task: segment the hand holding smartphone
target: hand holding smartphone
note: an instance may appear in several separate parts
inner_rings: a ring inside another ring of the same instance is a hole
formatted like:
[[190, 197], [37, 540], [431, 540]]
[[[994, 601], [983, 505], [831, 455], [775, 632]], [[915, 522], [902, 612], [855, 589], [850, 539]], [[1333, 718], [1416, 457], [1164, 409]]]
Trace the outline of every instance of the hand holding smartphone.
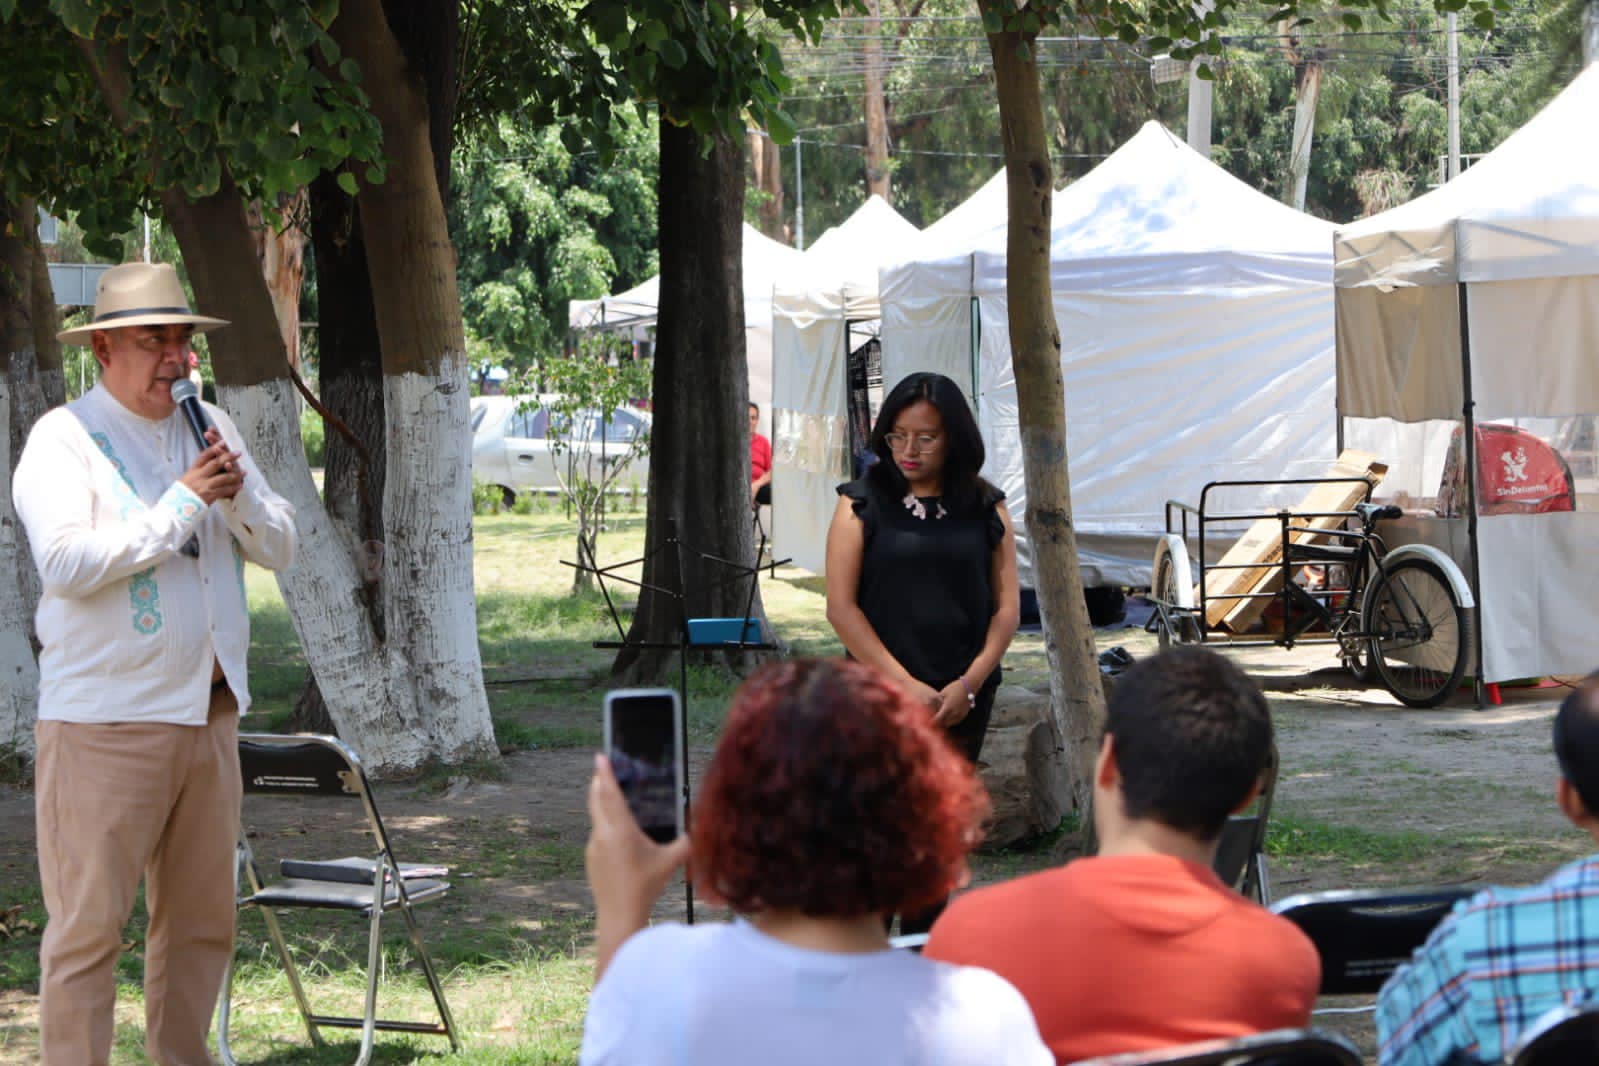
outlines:
[[604, 748], [613, 772], [633, 814], [647, 836], [660, 843], [668, 843], [684, 833], [684, 782], [686, 775], [685, 762], [680, 740], [682, 733], [682, 708], [678, 693], [670, 688], [613, 690], [604, 699]]

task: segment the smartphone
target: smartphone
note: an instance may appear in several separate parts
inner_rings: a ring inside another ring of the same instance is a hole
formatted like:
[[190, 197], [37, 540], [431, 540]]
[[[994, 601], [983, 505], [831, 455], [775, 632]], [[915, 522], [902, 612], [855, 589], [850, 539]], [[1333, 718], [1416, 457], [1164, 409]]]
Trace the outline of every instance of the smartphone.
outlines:
[[682, 705], [677, 692], [671, 688], [613, 690], [604, 697], [604, 747], [616, 778], [637, 821], [651, 839], [663, 843], [671, 841], [684, 832], [683, 788], [685, 776], [685, 762], [680, 740], [682, 733]]

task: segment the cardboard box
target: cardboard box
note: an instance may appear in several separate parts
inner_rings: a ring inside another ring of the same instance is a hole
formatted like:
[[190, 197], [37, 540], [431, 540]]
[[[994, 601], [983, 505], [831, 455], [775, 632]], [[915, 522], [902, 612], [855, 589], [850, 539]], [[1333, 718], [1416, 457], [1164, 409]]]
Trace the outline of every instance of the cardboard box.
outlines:
[[[1217, 563], [1216, 567], [1239, 565], [1248, 568], [1233, 569], [1207, 568], [1205, 581], [1207, 627], [1224, 627], [1235, 634], [1245, 631], [1259, 616], [1270, 600], [1239, 598], [1245, 594], [1274, 592], [1281, 584], [1282, 529], [1277, 517], [1258, 519]], [[1350, 511], [1366, 495], [1361, 485], [1350, 481], [1306, 486], [1306, 495], [1289, 511], [1298, 514]], [[1387, 465], [1369, 454], [1347, 448], [1328, 469], [1326, 477], [1367, 479], [1374, 488], [1386, 474]], [[1294, 519], [1293, 525], [1318, 529], [1341, 528], [1344, 519], [1336, 517]], [[1295, 543], [1323, 539], [1309, 531], [1291, 534]]]

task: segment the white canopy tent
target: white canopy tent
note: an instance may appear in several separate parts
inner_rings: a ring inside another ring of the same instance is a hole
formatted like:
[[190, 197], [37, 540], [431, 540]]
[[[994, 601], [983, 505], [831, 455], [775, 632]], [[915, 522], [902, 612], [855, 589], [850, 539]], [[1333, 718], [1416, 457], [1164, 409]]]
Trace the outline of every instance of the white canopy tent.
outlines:
[[[1592, 557], [1599, 540], [1599, 484], [1577, 479], [1574, 512], [1479, 514], [1477, 460], [1498, 466], [1505, 456], [1475, 454], [1476, 425], [1511, 422], [1550, 438], [1599, 412], [1599, 146], [1592, 131], [1599, 108], [1599, 67], [1589, 67], [1536, 117], [1455, 180], [1413, 201], [1339, 230], [1336, 245], [1338, 405], [1353, 434], [1380, 434], [1389, 441], [1394, 463], [1385, 489], [1402, 491], [1414, 505], [1437, 490], [1451, 431], [1463, 426], [1469, 502], [1462, 517], [1441, 517], [1413, 508], [1389, 537], [1433, 543], [1453, 554], [1477, 586], [1482, 681], [1585, 672], [1599, 665], [1592, 634], [1599, 629], [1599, 570]], [[1504, 476], [1515, 477], [1513, 455]]]
[[[746, 343], [750, 399], [761, 406], [763, 423], [769, 418], [772, 390], [772, 361], [771, 308], [773, 286], [799, 263], [804, 253], [767, 237], [746, 223], [742, 234]], [[655, 325], [659, 303], [659, 276], [655, 276], [622, 293], [591, 300], [572, 300], [569, 305], [569, 327], [575, 330], [604, 329], [636, 329]]]
[[850, 353], [872, 333], [878, 316], [878, 266], [918, 239], [919, 231], [879, 196], [873, 195], [844, 222], [824, 233], [805, 253], [801, 268], [780, 280], [772, 296], [774, 452], [773, 505], [774, 552], [816, 572], [821, 572], [834, 486], [849, 477], [847, 360]]
[[[1331, 226], [1260, 195], [1152, 121], [1112, 156], [1054, 197], [1051, 254], [1055, 312], [1061, 333], [1074, 513], [1085, 583], [1146, 585], [1166, 499], [1194, 497], [1207, 481], [1317, 476], [1335, 453]], [[1002, 217], [963, 246], [882, 271], [882, 334], [885, 384], [916, 370], [937, 370], [970, 387], [989, 451], [984, 474], [1006, 492], [1016, 522], [1024, 581], [1030, 579], [1030, 557], [1022, 524], [1026, 491], [1007, 319], [1005, 230]]]

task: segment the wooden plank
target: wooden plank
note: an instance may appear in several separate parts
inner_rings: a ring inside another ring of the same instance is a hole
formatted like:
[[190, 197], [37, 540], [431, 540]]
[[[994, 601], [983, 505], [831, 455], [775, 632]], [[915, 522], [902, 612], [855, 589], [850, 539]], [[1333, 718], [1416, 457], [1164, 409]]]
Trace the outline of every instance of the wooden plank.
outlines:
[[[1275, 591], [1281, 580], [1282, 535], [1280, 522], [1274, 517], [1257, 520], [1219, 561], [1217, 567], [1237, 565], [1248, 568], [1233, 569], [1207, 568], [1205, 586], [1207, 627], [1223, 626], [1235, 633], [1243, 632], [1264, 611], [1269, 599], [1240, 599], [1242, 595]], [[1365, 496], [1361, 484], [1343, 482], [1308, 486], [1309, 491], [1292, 512], [1301, 513], [1348, 511]], [[1347, 448], [1328, 469], [1326, 477], [1366, 479], [1374, 486], [1386, 475], [1387, 465], [1369, 454]], [[1334, 517], [1298, 519], [1292, 524], [1328, 530], [1342, 525], [1343, 519]], [[1313, 532], [1291, 534], [1296, 543], [1317, 538]]]

